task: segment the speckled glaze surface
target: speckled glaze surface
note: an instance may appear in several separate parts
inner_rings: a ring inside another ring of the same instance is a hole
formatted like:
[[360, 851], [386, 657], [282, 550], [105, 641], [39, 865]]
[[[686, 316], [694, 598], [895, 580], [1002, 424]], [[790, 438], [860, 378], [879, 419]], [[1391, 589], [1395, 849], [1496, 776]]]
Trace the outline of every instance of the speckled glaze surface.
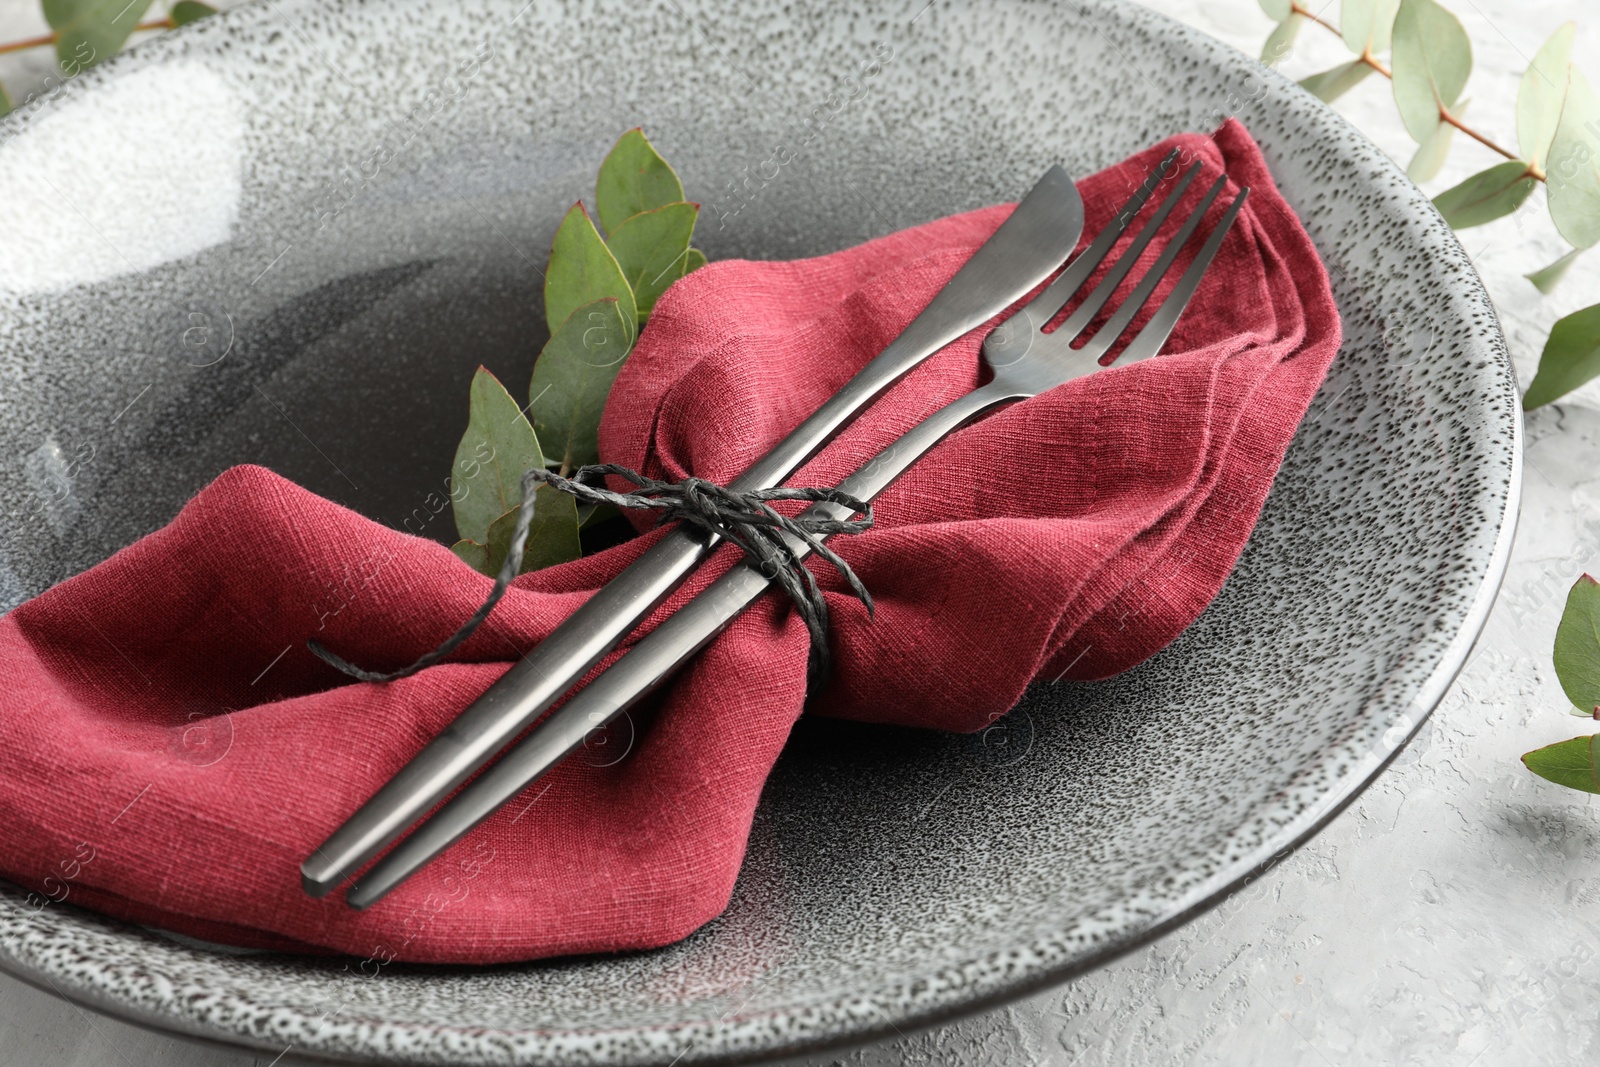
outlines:
[[[972, 1010], [1082, 972], [1213, 904], [1339, 811], [1419, 726], [1467, 655], [1506, 564], [1520, 476], [1518, 397], [1495, 315], [1456, 239], [1397, 168], [1327, 108], [1248, 58], [1153, 14], [1116, 3], [936, 2], [809, 10], [790, 6], [395, 0], [379, 3], [266, 0], [138, 48], [0, 125], [0, 201], [30, 206], [0, 276], [0, 594], [7, 608], [165, 522], [197, 487], [235, 462], [263, 462], [321, 493], [398, 526], [444, 478], [465, 411], [446, 403], [478, 362], [520, 380], [542, 341], [539, 273], [554, 226], [620, 129], [643, 124], [705, 204], [700, 241], [714, 257], [782, 258], [835, 250], [883, 232], [1016, 195], [1051, 161], [1085, 174], [1165, 136], [1237, 116], [1248, 125], [1329, 265], [1344, 319], [1346, 345], [1291, 449], [1257, 531], [1220, 598], [1171, 649], [1106, 684], [1036, 686], [1000, 729], [962, 738], [827, 722], [803, 722], [770, 782], [729, 912], [679, 945], [655, 952], [480, 969], [403, 968], [219, 951], [53, 904], [38, 910], [0, 883], [0, 966], [74, 999], [147, 1024], [296, 1056], [403, 1063], [691, 1063], [764, 1058], [867, 1037]], [[809, 116], [824, 131], [784, 166], [766, 163]], [[96, 114], [130, 115], [139, 139], [97, 134]], [[99, 195], [113, 174], [133, 194]]]

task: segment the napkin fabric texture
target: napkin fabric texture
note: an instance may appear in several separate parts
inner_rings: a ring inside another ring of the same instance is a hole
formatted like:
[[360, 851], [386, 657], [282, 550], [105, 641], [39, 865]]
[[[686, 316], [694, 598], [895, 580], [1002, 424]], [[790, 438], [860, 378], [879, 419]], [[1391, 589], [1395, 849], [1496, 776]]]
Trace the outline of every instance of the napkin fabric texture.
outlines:
[[[1136, 664], [1169, 643], [1215, 596], [1249, 535], [1285, 450], [1340, 343], [1337, 314], [1319, 258], [1244, 128], [1231, 121], [1212, 136], [1182, 135], [1082, 181], [1086, 244], [1171, 146], [1205, 165], [1185, 205], [1221, 170], [1253, 192], [1162, 356], [1097, 374], [997, 412], [948, 438], [879, 499], [875, 529], [832, 542], [874, 594], [874, 620], [826, 565], [814, 568], [830, 597], [834, 675], [806, 701], [807, 632], [789, 604], [772, 593], [736, 622], [633, 719], [627, 756], [569, 760], [389, 897], [363, 913], [301, 891], [299, 862], [516, 659], [660, 534], [651, 532], [589, 558], [520, 577], [485, 625], [449, 661], [390, 684], [353, 683], [308, 653], [308, 637], [371, 669], [395, 669], [435, 646], [478, 607], [491, 584], [440, 545], [378, 524], [255, 466], [226, 471], [163, 528], [0, 618], [0, 872], [48, 907], [60, 900], [217, 942], [388, 960], [482, 963], [667, 945], [701, 926], [727, 906], [763, 784], [800, 712], [959, 731], [983, 729], [1013, 706], [1031, 680], [1103, 678]], [[671, 287], [616, 382], [601, 427], [602, 456], [659, 478], [733, 479], [889, 343], [1008, 214], [1005, 204], [933, 222], [830, 255], [794, 262], [716, 261]], [[894, 387], [789, 483], [832, 486], [918, 420], [981, 381], [980, 329], [936, 355]], [[649, 621], [654, 623], [736, 560], [727, 547]]]

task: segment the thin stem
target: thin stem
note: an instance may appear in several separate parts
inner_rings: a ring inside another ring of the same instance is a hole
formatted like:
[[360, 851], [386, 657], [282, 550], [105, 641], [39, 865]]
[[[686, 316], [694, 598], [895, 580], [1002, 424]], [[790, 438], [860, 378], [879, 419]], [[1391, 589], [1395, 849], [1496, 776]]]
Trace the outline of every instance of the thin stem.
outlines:
[[1372, 55], [1370, 48], [1364, 50], [1358, 60], [1369, 66], [1383, 76], [1392, 80], [1393, 74], [1382, 62]]
[[1297, 2], [1291, 2], [1291, 9], [1292, 13], [1298, 14], [1334, 33], [1342, 36], [1342, 30], [1328, 22]]
[[[28, 49], [52, 45], [58, 40], [58, 32], [0, 44], [0, 55]], [[170, 16], [163, 19], [137, 24], [132, 32], [137, 32], [164, 29], [173, 29], [177, 25]]]
[[[1462, 122], [1441, 105], [1439, 109], [1440, 120], [1454, 127], [1484, 146], [1511, 161], [1521, 162], [1520, 156], [1504, 148]], [[1302, 16], [1342, 38], [1342, 32], [1339, 28], [1319, 17], [1301, 4], [1298, 0], [1291, 0], [1291, 12]], [[1369, 48], [1364, 50], [1358, 60], [1392, 81], [1393, 77], [1392, 71], [1373, 55]], [[1526, 174], [1542, 182], [1546, 180], [1545, 172], [1530, 163]]]
[[57, 35], [52, 33], [38, 37], [19, 40], [0, 44], [0, 54], [10, 53], [36, 47], [50, 45], [55, 42]]
[[1488, 148], [1500, 154], [1510, 161], [1521, 162], [1520, 157], [1491, 141], [1481, 134], [1464, 124], [1441, 106], [1440, 113], [1441, 120], [1451, 125]]

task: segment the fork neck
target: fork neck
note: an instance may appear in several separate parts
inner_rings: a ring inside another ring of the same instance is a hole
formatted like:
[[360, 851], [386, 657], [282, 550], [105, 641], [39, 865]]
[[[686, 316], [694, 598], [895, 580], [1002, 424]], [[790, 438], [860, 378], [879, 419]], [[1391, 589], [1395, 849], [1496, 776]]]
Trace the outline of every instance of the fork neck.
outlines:
[[951, 433], [1002, 404], [1032, 395], [996, 381], [964, 394], [926, 418], [884, 449], [856, 472], [842, 482], [839, 487], [843, 492], [870, 502], [918, 459]]

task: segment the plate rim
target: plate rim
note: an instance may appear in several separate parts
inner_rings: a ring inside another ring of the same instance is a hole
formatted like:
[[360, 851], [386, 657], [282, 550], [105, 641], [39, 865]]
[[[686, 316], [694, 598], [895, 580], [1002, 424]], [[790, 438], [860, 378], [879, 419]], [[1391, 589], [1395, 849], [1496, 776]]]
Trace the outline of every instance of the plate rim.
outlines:
[[[1467, 270], [1456, 282], [1459, 297], [1485, 314], [1498, 359], [1494, 361], [1514, 410], [1505, 498], [1494, 540], [1460, 624], [1400, 717], [1390, 723], [1402, 733], [1385, 752], [1372, 752], [1279, 831], [1194, 885], [1156, 919], [1129, 927], [1129, 933], [1064, 963], [1024, 966], [1014, 979], [976, 979], [945, 996], [901, 997], [919, 978], [898, 979], [855, 997], [872, 1004], [882, 1021], [846, 1026], [848, 998], [833, 997], [735, 1017], [733, 1029], [716, 1020], [583, 1029], [580, 1033], [634, 1041], [679, 1043], [696, 1028], [707, 1027], [715, 1037], [697, 1037], [675, 1062], [712, 1064], [764, 1062], [858, 1046], [974, 1016], [1093, 971], [1152, 942], [1214, 908], [1312, 839], [1370, 786], [1420, 730], [1469, 659], [1491, 613], [1506, 572], [1516, 532], [1524, 469], [1525, 431], [1515, 373], [1497, 310], [1463, 246], [1425, 195], [1352, 123], [1276, 70], [1172, 17], [1124, 0], [1088, 0], [1129, 27], [1147, 29], [1216, 66], [1263, 79], [1369, 148], [1373, 157], [1397, 182], [1400, 205], [1432, 216]], [[0, 970], [38, 989], [150, 1031], [229, 1050], [274, 1051], [280, 1045], [137, 1004], [87, 984], [54, 981], [67, 975], [31, 968], [0, 947]], [[64, 84], [62, 99], [79, 99], [106, 80], [185, 55], [196, 33], [178, 33], [147, 40]], [[296, 1056], [325, 1063], [412, 1063], [409, 1055], [399, 1059], [295, 1044]], [[945, 970], [974, 968], [1002, 975], [1001, 959], [1019, 948], [1036, 952], [1048, 944], [1035, 938], [1028, 943], [945, 965]], [[551, 1054], [565, 1063], [554, 1042], [575, 1031], [531, 1029], [501, 1032], [546, 1043], [519, 1053], [519, 1060]], [[206, 21], [241, 28], [266, 21], [260, 2], [233, 8]], [[1386, 682], [1407, 668], [1402, 659], [1380, 679], [1360, 707], [1365, 719], [1378, 720]], [[375, 1027], [467, 1036], [469, 1028], [373, 1019]], [[727, 1039], [742, 1027], [783, 1036], [754, 1048]], [[338, 20], [342, 8], [366, 6], [359, 0], [336, 0], [319, 8], [327, 18]], [[19, 132], [36, 119], [19, 111], [0, 128]], [[893, 1017], [876, 1006], [917, 999], [916, 1007]], [[816, 1009], [822, 1009], [817, 1031], [791, 1027]], [[67, 910], [107, 924], [118, 921], [67, 906]], [[638, 1057], [611, 1062], [650, 1063], [658, 1060]], [[760, 1025], [765, 1021], [783, 1021], [782, 1029]], [[447, 1062], [478, 1063], [487, 1059], [460, 1059]]]

